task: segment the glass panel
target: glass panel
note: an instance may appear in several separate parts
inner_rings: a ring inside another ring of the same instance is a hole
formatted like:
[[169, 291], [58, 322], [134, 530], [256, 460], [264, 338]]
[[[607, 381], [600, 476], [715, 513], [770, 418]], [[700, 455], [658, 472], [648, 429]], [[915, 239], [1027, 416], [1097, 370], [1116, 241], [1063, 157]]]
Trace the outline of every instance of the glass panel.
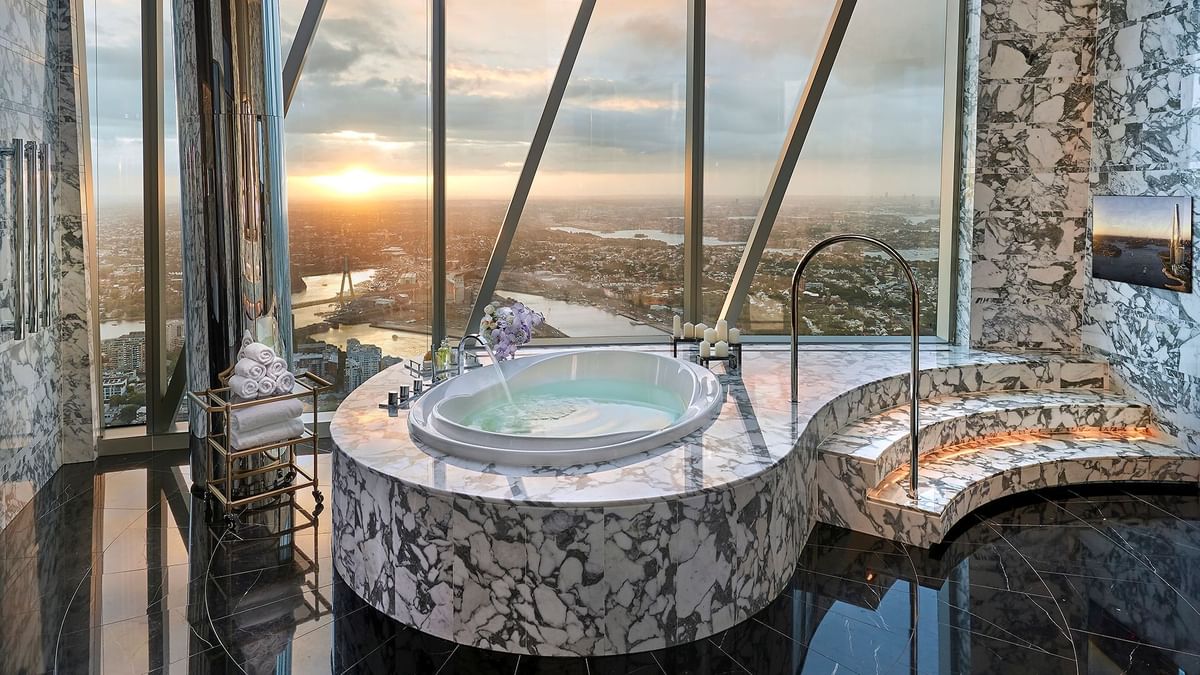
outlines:
[[545, 334], [574, 337], [665, 337], [682, 303], [682, 207], [686, 28], [685, 0], [612, 0], [597, 4], [498, 288], [497, 297], [522, 301], [546, 315]]
[[[947, 0], [895, 3], [888, 0], [865, 0], [859, 2], [745, 305], [741, 322], [745, 333], [787, 333], [787, 290], [798, 257], [819, 239], [846, 232], [874, 235], [900, 250], [916, 271], [923, 295], [922, 334], [936, 333], [944, 95], [945, 41]], [[908, 335], [908, 290], [902, 275], [884, 254], [852, 244], [826, 250], [812, 265], [803, 306], [802, 333], [831, 335]]]
[[705, 234], [702, 320], [710, 326], [715, 324], [774, 168], [802, 90], [833, 7], [833, 0], [754, 0], [750, 2], [724, 0], [707, 3], [704, 228]]
[[336, 391], [322, 401], [322, 409], [333, 409], [343, 397], [373, 374], [405, 357], [420, 359], [429, 346], [429, 253], [427, 39], [426, 2], [414, 0], [328, 4], [287, 117], [288, 207], [293, 295], [295, 370], [311, 370], [337, 383]]
[[[165, 263], [166, 283], [164, 300], [165, 312], [161, 329], [166, 351], [166, 368], [163, 377], [170, 378], [173, 374], [184, 345], [183, 282], [181, 236], [182, 232], [180, 182], [180, 160], [179, 153], [174, 41], [172, 1], [164, 0], [163, 74], [164, 82], [164, 165], [165, 197]], [[185, 395], [176, 411], [176, 421], [185, 421], [187, 417], [187, 400]], [[180, 375], [186, 377], [186, 373], [181, 370]]]
[[88, 63], [94, 188], [96, 194], [100, 328], [105, 426], [145, 423], [145, 349], [143, 227], [140, 7], [136, 0], [96, 0], [84, 4]]
[[517, 2], [488, 4], [463, 0], [453, 0], [447, 4], [447, 251], [447, 327], [451, 336], [472, 332], [478, 327], [465, 327], [498, 233], [510, 201], [578, 9], [578, 3], [555, 0], [521, 0]]
[[303, 14], [308, 0], [279, 0], [280, 32], [282, 51], [282, 57], [286, 60]]

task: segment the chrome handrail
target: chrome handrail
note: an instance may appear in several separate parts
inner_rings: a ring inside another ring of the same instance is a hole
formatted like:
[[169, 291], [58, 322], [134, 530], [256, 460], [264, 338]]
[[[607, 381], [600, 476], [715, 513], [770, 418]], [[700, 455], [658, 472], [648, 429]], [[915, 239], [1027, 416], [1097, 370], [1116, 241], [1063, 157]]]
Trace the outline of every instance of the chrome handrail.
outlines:
[[791, 399], [793, 403], [798, 402], [798, 320], [797, 301], [802, 286], [804, 270], [817, 253], [831, 245], [847, 241], [855, 241], [872, 245], [882, 250], [897, 262], [903, 271], [910, 285], [911, 311], [910, 321], [911, 341], [910, 395], [910, 424], [909, 437], [911, 458], [909, 484], [910, 492], [915, 495], [917, 487], [918, 463], [919, 391], [919, 335], [918, 331], [920, 294], [915, 277], [910, 265], [893, 247], [874, 237], [854, 234], [842, 234], [823, 239], [807, 251], [795, 269], [792, 280], [789, 305], [791, 332]]

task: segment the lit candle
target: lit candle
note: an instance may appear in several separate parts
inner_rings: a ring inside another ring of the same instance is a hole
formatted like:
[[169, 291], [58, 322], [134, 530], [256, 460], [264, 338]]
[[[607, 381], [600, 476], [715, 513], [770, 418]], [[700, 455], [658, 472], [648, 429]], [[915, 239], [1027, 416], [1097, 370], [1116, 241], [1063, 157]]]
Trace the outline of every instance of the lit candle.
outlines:
[[728, 340], [729, 344], [734, 345], [740, 343], [740, 330], [736, 328], [732, 328], [728, 330]]
[[715, 356], [720, 357], [729, 357], [729, 346], [727, 342], [723, 341], [718, 341], [715, 345]]
[[682, 330], [682, 337], [690, 339], [695, 337], [695, 326], [691, 322], [683, 323]]
[[676, 314], [673, 318], [673, 324], [672, 333], [673, 337], [678, 338], [683, 337], [683, 331], [682, 326], [681, 317]]
[[717, 321], [716, 326], [717, 338], [722, 341], [727, 341], [729, 337], [728, 326], [727, 320], [722, 319]]
[[707, 341], [701, 341], [699, 344], [699, 353], [700, 357], [705, 358], [710, 357], [710, 343]]
[[715, 344], [717, 341], [717, 333], [716, 329], [712, 328], [706, 328], [703, 332], [703, 339], [711, 344]]

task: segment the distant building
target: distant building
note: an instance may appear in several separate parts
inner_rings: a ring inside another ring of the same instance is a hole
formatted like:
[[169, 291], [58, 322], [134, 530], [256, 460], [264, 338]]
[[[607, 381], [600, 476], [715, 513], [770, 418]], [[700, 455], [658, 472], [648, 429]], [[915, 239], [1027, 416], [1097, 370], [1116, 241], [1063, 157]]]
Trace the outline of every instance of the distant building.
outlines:
[[117, 338], [102, 341], [102, 354], [106, 370], [113, 372], [144, 372], [145, 364], [145, 331], [136, 331]]
[[165, 322], [166, 341], [169, 351], [179, 351], [183, 349], [184, 345], [184, 321], [181, 319], [172, 319]]
[[354, 390], [372, 376], [380, 372], [382, 360], [382, 349], [375, 345], [363, 345], [358, 339], [352, 338], [347, 342], [346, 351], [346, 381], [348, 390]]
[[106, 402], [114, 396], [122, 396], [126, 394], [128, 389], [128, 379], [124, 377], [104, 377], [102, 383], [102, 388], [103, 400]]

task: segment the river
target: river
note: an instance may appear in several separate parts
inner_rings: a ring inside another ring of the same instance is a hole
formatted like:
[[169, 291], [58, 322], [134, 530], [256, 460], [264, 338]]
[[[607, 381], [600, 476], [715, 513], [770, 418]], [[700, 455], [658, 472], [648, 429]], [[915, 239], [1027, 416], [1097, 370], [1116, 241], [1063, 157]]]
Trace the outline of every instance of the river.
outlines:
[[[292, 294], [291, 298], [293, 306], [307, 302], [336, 299], [341, 287], [342, 272], [328, 274], [308, 276], [303, 277], [306, 287], [304, 291]], [[353, 284], [362, 284], [371, 280], [375, 275], [377, 270], [373, 268], [351, 271], [350, 276]]]
[[[673, 245], [682, 245], [685, 237], [681, 234], [668, 233], [660, 230], [646, 229], [629, 229], [610, 231], [596, 230], [567, 226], [554, 226], [547, 229], [560, 232], [578, 234], [587, 234], [606, 239], [654, 240]], [[704, 244], [711, 246], [741, 245], [745, 243], [738, 241], [725, 241], [716, 237], [704, 236]]]
[[665, 337], [667, 333], [653, 326], [641, 324], [632, 324], [629, 318], [606, 310], [586, 305], [550, 299], [539, 295], [498, 290], [497, 295], [514, 299], [543, 314], [549, 324], [572, 337], [650, 336]]

